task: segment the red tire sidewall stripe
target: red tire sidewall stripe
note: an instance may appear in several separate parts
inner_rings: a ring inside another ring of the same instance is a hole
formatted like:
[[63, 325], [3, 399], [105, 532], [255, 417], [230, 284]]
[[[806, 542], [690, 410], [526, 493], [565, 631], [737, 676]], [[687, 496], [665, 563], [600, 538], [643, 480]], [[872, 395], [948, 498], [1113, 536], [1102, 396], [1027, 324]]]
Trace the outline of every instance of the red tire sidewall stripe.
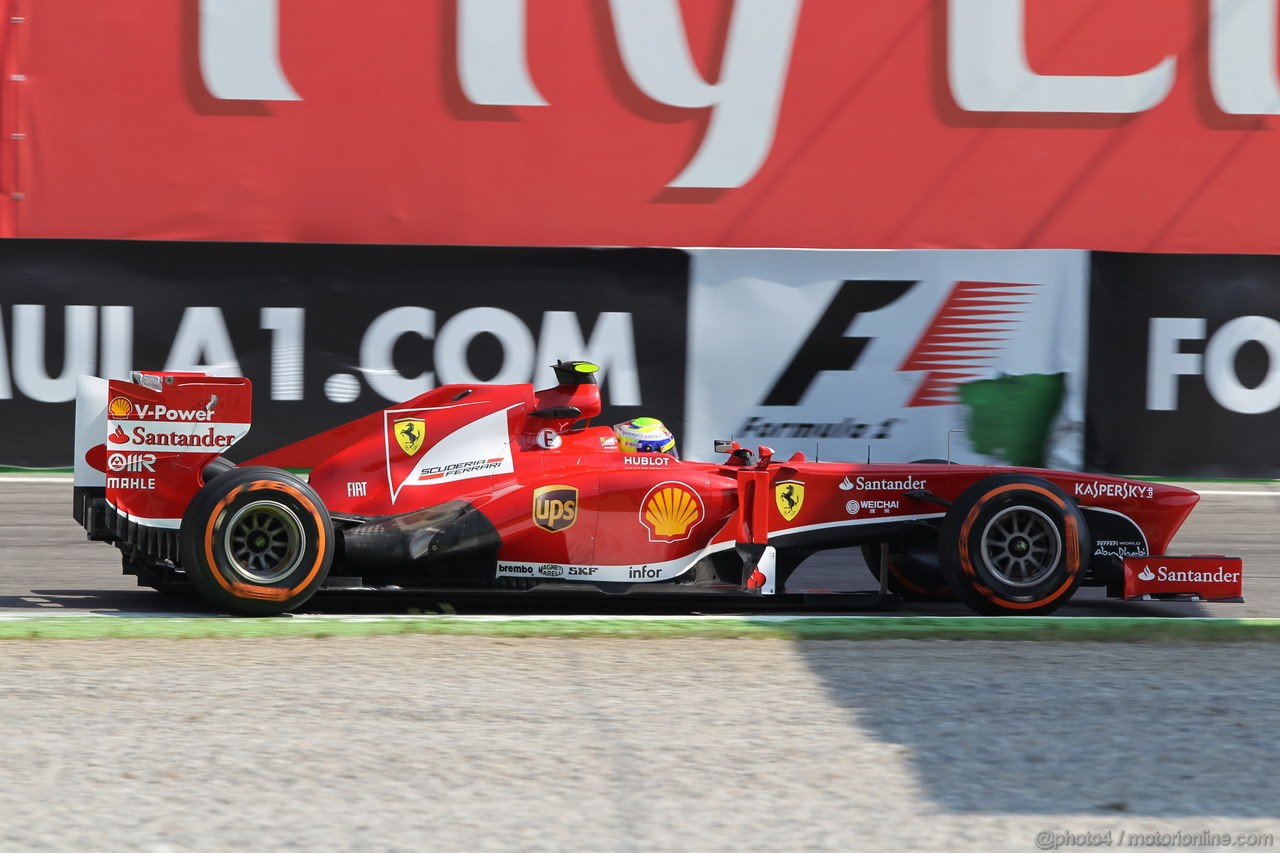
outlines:
[[[1074, 516], [1066, 512], [1066, 504], [1059, 495], [1043, 487], [1027, 483], [1010, 483], [988, 491], [974, 505], [966, 515], [961, 527], [959, 538], [959, 554], [961, 568], [971, 580], [971, 586], [983, 596], [1003, 607], [1011, 609], [1028, 610], [1042, 607], [1056, 600], [1071, 587], [1079, 571], [1080, 561], [1079, 539], [1077, 522]], [[973, 525], [981, 511], [997, 496], [1010, 490], [1030, 491], [1041, 495], [1060, 508], [1066, 541], [1064, 557], [1067, 573], [1064, 583], [1049, 596], [1032, 602], [1014, 602], [999, 596], [979, 580], [971, 558], [969, 540]]]
[[[303, 492], [288, 484], [270, 480], [257, 480], [232, 489], [213, 509], [205, 526], [204, 537], [205, 556], [215, 580], [227, 592], [235, 597], [277, 601], [286, 600], [307, 587], [315, 578], [323, 564], [327, 540], [325, 526], [316, 506]], [[311, 517], [316, 530], [316, 557], [305, 578], [293, 588], [270, 587], [227, 580], [213, 557], [213, 544], [218, 522], [229, 505], [241, 494], [265, 489], [281, 491], [293, 497]]]

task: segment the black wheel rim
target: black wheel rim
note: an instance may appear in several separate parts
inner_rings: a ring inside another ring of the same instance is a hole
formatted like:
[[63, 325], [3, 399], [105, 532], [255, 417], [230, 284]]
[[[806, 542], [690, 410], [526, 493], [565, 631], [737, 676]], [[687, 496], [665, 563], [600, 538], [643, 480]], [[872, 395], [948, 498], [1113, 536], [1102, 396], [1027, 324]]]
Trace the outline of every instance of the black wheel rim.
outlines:
[[260, 584], [275, 583], [289, 576], [302, 561], [307, 536], [298, 517], [290, 508], [273, 501], [256, 501], [239, 508], [232, 516], [226, 525], [225, 552], [227, 564], [235, 573], [248, 580]]
[[1057, 526], [1048, 514], [1034, 507], [1017, 506], [1004, 509], [994, 515], [982, 530], [981, 549], [985, 564], [1001, 583], [1018, 588], [1032, 587], [1044, 581], [1057, 567], [1062, 558], [1063, 550], [1062, 538]]

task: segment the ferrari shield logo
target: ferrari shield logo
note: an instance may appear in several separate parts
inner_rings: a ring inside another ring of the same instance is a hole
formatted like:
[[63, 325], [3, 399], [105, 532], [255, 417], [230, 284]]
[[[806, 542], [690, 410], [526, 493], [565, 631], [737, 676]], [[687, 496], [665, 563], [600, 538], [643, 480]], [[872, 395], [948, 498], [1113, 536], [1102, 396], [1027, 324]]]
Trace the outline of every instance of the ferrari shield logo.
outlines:
[[805, 487], [804, 483], [797, 481], [783, 481], [776, 484], [775, 489], [775, 501], [780, 514], [788, 521], [792, 520], [800, 513], [804, 500]]
[[412, 456], [421, 448], [425, 435], [425, 421], [421, 418], [403, 418], [394, 421], [393, 429], [398, 444], [405, 454]]

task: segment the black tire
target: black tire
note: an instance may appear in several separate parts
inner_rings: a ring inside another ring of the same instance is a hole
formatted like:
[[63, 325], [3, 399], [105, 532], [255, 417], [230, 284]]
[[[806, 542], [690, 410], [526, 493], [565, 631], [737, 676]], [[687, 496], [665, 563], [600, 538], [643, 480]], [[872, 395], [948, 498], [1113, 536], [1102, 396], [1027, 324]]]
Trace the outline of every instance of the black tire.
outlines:
[[990, 615], [1041, 615], [1053, 611], [1071, 598], [1085, 573], [1092, 544], [1084, 518], [1074, 501], [1052, 484], [1040, 478], [1009, 474], [989, 477], [970, 486], [959, 496], [943, 520], [939, 551], [942, 572], [958, 599], [979, 613]]
[[207, 463], [202, 472], [202, 477], [204, 484], [218, 476], [237, 467], [234, 463], [222, 456], [218, 456]]
[[246, 615], [273, 615], [293, 610], [307, 601], [324, 582], [333, 559], [335, 538], [331, 519], [321, 500], [305, 482], [279, 469], [255, 466], [224, 471], [198, 491], [184, 515], [179, 539], [183, 567], [194, 588], [215, 607]]
[[[943, 574], [937, 559], [936, 543], [911, 543], [891, 542], [889, 549], [889, 574], [888, 589], [906, 601], [920, 602], [955, 601], [955, 595]], [[861, 547], [863, 557], [868, 569], [879, 584], [880, 578], [880, 543], [869, 543]]]

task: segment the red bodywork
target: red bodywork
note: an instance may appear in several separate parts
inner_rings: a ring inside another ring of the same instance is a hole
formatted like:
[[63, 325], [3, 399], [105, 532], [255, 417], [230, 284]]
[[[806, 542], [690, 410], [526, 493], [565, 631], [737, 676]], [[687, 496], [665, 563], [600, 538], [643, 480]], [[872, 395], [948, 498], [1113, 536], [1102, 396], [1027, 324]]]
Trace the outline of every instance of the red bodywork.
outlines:
[[[438, 507], [463, 507], [474, 525], [478, 512], [486, 533], [470, 551], [459, 545], [448, 555], [486, 561], [480, 574], [489, 582], [516, 577], [535, 581], [646, 584], [685, 580], [699, 559], [736, 549], [744, 555], [739, 589], [775, 592], [755, 561], [767, 544], [790, 569], [814, 550], [891, 540], [905, 530], [940, 524], [952, 503], [971, 485], [996, 474], [1018, 474], [1050, 482], [1078, 504], [1090, 528], [1094, 568], [1086, 583], [1120, 585], [1124, 557], [1163, 553], [1198, 499], [1197, 493], [1178, 487], [1075, 472], [927, 463], [877, 464], [807, 461], [802, 454], [776, 461], [766, 446], [752, 454], [734, 444], [722, 462], [683, 461], [673, 455], [620, 453], [610, 428], [585, 425], [600, 412], [600, 394], [592, 376], [576, 376], [566, 365], [555, 388], [536, 391], [529, 385], [456, 385], [437, 388], [410, 400], [257, 458], [251, 464], [311, 470], [309, 483], [327, 508], [352, 560], [358, 555], [354, 539], [361, 530], [411, 537], [415, 525], [436, 524]], [[146, 480], [110, 481], [104, 493], [109, 507], [135, 525], [177, 530], [188, 502], [203, 483], [202, 468], [248, 430], [251, 390], [247, 380], [159, 373], [134, 375], [144, 384], [111, 381], [106, 402], [107, 452], [119, 427], [129, 438], [115, 464], [148, 465]], [[435, 567], [428, 556], [396, 571], [431, 579]], [[101, 444], [83, 453], [93, 467], [103, 470]], [[337, 560], [332, 575], [359, 574]], [[159, 449], [155, 441], [184, 443]]]
[[106, 429], [105, 444], [90, 444], [86, 458], [90, 465], [106, 474], [106, 496], [110, 505], [137, 524], [164, 529], [178, 529], [185, 508], [202, 484], [202, 471], [209, 462], [221, 455], [249, 431], [251, 420], [251, 383], [240, 377], [216, 377], [192, 373], [138, 373], [141, 382], [110, 381], [105, 409]]
[[[749, 459], [739, 454], [719, 463], [683, 461], [669, 455], [626, 455], [617, 451], [610, 427], [572, 428], [600, 411], [599, 386], [585, 383], [536, 392], [529, 386], [443, 386], [393, 408], [253, 460], [257, 464], [313, 469], [309, 480], [335, 516], [377, 517], [401, 514], [453, 500], [465, 500], [484, 513], [502, 538], [498, 572], [532, 567], [524, 576], [547, 577], [538, 566], [549, 565], [555, 577], [568, 577], [573, 568], [596, 568], [583, 578], [650, 582], [675, 578], [705, 553], [730, 549], [738, 542], [810, 549], [845, 545], [882, 536], [886, 527], [939, 517], [966, 487], [997, 472], [1015, 472], [1048, 479], [1082, 505], [1129, 518], [1142, 533], [1145, 553], [1162, 554], [1198, 500], [1197, 493], [1177, 487], [1071, 472], [937, 464], [871, 464], [807, 461], [801, 454], [779, 462], [766, 447]], [[449, 456], [454, 465], [483, 460], [493, 469], [460, 479], [406, 481], [406, 477], [436, 467], [419, 462], [441, 444], [489, 418], [505, 418], [505, 432], [489, 445], [490, 436], [478, 436], [476, 452]], [[575, 515], [553, 527], [539, 523], [539, 489], [572, 491]], [[426, 430], [422, 445], [409, 454], [394, 439], [395, 421], [420, 416]], [[686, 504], [687, 528], [675, 519], [661, 532], [654, 532], [665, 505]], [[538, 433], [551, 429], [560, 443], [552, 449], [538, 443]], [[556, 418], [534, 414], [574, 406], [581, 414]], [[649, 504], [665, 492], [667, 504]]]

